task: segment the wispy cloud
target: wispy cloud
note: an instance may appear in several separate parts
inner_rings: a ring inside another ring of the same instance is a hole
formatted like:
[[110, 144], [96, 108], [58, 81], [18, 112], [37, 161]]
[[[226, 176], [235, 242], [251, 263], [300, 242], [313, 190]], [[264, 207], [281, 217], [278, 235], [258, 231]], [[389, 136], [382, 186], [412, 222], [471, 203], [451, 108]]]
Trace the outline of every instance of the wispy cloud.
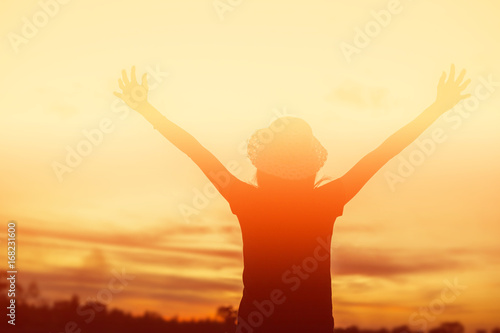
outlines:
[[475, 266], [473, 261], [456, 256], [452, 256], [446, 251], [441, 250], [419, 249], [418, 250], [398, 249], [354, 248], [341, 247], [335, 250], [333, 265], [333, 273], [337, 275], [352, 275], [375, 276], [379, 277], [392, 278], [397, 275], [426, 273], [461, 269]]

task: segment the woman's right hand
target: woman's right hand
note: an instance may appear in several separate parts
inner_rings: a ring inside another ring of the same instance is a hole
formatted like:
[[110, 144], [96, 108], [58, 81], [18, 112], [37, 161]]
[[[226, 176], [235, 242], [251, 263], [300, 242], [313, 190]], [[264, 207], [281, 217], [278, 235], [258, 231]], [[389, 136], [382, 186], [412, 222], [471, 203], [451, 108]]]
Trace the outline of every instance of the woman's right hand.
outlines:
[[139, 84], [136, 78], [135, 71], [135, 66], [133, 66], [131, 70], [130, 81], [128, 78], [126, 71], [122, 69], [122, 78], [118, 80], [119, 87], [121, 88], [122, 92], [114, 92], [114, 95], [120, 98], [129, 106], [134, 110], [139, 111], [143, 106], [148, 104], [148, 91], [147, 74], [145, 73], [142, 77], [142, 82], [143, 83]]
[[469, 79], [463, 82], [466, 73], [465, 69], [462, 70], [457, 78], [455, 80], [455, 67], [452, 63], [448, 80], [446, 80], [447, 75], [444, 71], [441, 77], [437, 89], [437, 95], [436, 100], [434, 104], [443, 112], [447, 111], [455, 106], [458, 102], [471, 96], [470, 94], [463, 95], [462, 93], [472, 80]]

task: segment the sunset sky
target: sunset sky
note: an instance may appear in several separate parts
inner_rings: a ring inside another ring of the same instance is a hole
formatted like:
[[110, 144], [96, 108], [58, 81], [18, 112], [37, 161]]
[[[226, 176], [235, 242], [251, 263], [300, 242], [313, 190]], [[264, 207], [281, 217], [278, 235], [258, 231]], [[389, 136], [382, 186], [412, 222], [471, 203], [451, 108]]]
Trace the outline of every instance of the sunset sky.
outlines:
[[[500, 46], [500, 4], [493, 1], [339, 1], [323, 0], [305, 1], [265, 0], [121, 1], [74, 0], [48, 8], [52, 15], [40, 13], [52, 0], [2, 0], [0, 19], [0, 189], [0, 234], [3, 245], [9, 219], [18, 222], [18, 263], [20, 283], [37, 282], [46, 300], [67, 299], [75, 293], [84, 301], [106, 287], [115, 269], [136, 277], [107, 305], [140, 314], [147, 310], [183, 318], [214, 316], [218, 305], [238, 306], [242, 290], [242, 245], [238, 221], [220, 195], [213, 195], [207, 179], [191, 160], [162, 137], [149, 123], [114, 97], [122, 69], [135, 65], [139, 76], [148, 71], [151, 103], [170, 119], [187, 130], [224, 163], [237, 165], [236, 177], [251, 182], [256, 170], [245, 155], [246, 139], [281, 115], [294, 115], [306, 120], [330, 155], [319, 176], [342, 177], [353, 164], [432, 103], [440, 75], [453, 62], [473, 80], [468, 90], [478, 104], [459, 105], [422, 135], [428, 144], [436, 130], [442, 134], [442, 142], [433, 142], [432, 152], [426, 156], [416, 142], [387, 164], [346, 207], [334, 227], [332, 274], [335, 325], [378, 328], [409, 324], [419, 309], [437, 304], [447, 281], [468, 287], [427, 322], [431, 328], [446, 320], [460, 320], [470, 333], [476, 329], [500, 326], [500, 193]], [[381, 11], [390, 8], [395, 12], [360, 46], [359, 31], [377, 26]], [[358, 50], [350, 56], [344, 52], [347, 43]], [[223, 3], [232, 8], [222, 12], [213, 3]], [[5, 251], [2, 247], [0, 268], [5, 269]], [[418, 156], [425, 156], [416, 166], [410, 163]], [[87, 156], [74, 157], [80, 148]]]

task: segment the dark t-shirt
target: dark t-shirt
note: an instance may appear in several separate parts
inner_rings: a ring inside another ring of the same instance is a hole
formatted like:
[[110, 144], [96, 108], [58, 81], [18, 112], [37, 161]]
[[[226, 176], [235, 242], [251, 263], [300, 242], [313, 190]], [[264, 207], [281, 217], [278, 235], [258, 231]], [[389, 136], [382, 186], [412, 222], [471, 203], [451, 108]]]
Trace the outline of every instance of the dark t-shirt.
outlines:
[[256, 188], [248, 184], [239, 182], [231, 187], [227, 198], [232, 211], [238, 218], [242, 233], [244, 265], [243, 278], [244, 290], [238, 313], [238, 332], [279, 332], [333, 332], [330, 263], [330, 247], [334, 221], [342, 215], [345, 195], [340, 180], [336, 180], [306, 192], [279, 194]]

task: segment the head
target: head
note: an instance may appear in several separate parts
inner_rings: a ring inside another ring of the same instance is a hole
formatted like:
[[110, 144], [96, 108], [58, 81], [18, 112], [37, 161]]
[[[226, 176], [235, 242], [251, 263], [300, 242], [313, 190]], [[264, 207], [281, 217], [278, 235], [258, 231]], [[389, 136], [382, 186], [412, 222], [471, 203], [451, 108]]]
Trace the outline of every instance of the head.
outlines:
[[294, 117], [283, 117], [276, 120], [267, 128], [257, 130], [250, 139], [248, 145], [248, 155], [253, 164], [257, 169], [257, 185], [262, 188], [302, 189], [313, 188], [317, 172], [323, 165], [327, 156], [326, 150], [313, 135], [310, 127], [304, 120]]

